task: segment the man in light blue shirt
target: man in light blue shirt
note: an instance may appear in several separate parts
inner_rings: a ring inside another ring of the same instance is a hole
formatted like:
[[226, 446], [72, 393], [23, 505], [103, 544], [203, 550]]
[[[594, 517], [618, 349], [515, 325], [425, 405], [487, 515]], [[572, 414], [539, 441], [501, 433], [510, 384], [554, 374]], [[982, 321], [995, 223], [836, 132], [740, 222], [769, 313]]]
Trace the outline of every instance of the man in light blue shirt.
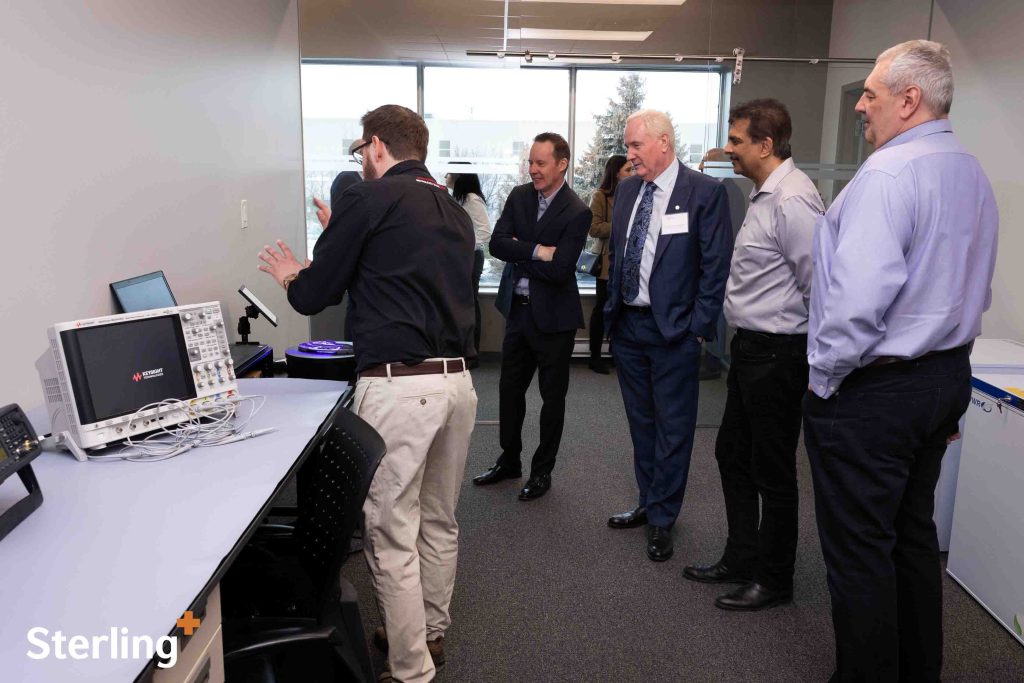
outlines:
[[810, 385], [804, 400], [805, 438], [814, 480], [817, 520], [827, 569], [836, 639], [837, 681], [940, 680], [942, 659], [941, 567], [933, 515], [934, 491], [946, 445], [970, 399], [969, 345], [980, 332], [982, 313], [989, 307], [999, 219], [992, 189], [979, 163], [957, 142], [948, 119], [954, 89], [948, 49], [937, 43], [920, 40], [899, 44], [879, 55], [856, 109], [866, 120], [865, 138], [877, 148], [816, 226], [808, 337]]

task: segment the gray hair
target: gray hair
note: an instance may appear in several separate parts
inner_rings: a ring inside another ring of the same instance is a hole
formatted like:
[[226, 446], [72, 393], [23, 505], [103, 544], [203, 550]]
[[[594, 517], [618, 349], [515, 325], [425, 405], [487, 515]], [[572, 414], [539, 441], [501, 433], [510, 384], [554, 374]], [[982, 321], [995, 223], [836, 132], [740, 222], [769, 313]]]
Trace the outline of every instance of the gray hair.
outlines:
[[876, 63], [891, 60], [887, 74], [881, 80], [891, 93], [900, 93], [913, 84], [921, 89], [923, 103], [936, 115], [948, 114], [951, 108], [953, 93], [953, 81], [950, 52], [945, 46], [937, 42], [922, 40], [911, 40], [889, 48], [878, 56]]
[[647, 132], [653, 137], [658, 138], [662, 135], [667, 135], [670, 149], [675, 151], [675, 134], [672, 122], [668, 115], [661, 111], [650, 109], [644, 109], [633, 113], [627, 119], [627, 126], [630, 121], [638, 119], [643, 123]]

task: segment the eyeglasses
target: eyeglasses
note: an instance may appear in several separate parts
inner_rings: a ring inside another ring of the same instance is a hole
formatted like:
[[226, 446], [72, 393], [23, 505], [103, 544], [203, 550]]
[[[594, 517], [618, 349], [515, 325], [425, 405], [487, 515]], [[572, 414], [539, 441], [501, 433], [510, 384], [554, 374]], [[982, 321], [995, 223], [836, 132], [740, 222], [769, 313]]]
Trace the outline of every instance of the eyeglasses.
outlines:
[[[352, 160], [356, 163], [361, 166], [363, 165], [364, 155], [359, 151], [371, 144], [374, 136], [371, 136], [371, 139], [356, 147], [351, 153]], [[384, 146], [388, 145], [387, 141], [377, 136], [377, 138]]]
[[362, 153], [359, 151], [370, 145], [372, 140], [365, 142], [352, 150], [351, 155], [353, 161], [362, 167], [364, 158]]

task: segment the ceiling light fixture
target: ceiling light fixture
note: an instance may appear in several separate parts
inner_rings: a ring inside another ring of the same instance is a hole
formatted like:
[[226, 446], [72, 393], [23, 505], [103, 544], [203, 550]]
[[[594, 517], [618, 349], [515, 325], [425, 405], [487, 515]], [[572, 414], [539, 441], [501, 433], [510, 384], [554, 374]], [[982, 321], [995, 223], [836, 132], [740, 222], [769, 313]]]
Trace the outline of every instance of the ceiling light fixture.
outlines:
[[606, 31], [563, 29], [523, 28], [519, 29], [508, 29], [506, 38], [512, 40], [556, 40], [579, 41], [621, 42], [643, 42], [651, 35], [653, 31]]
[[620, 63], [621, 59], [621, 56], [617, 53], [612, 53], [611, 58], [612, 63]]
[[547, 55], [548, 59], [551, 60], [555, 60], [557, 56], [555, 52], [553, 51], [549, 51]]
[[686, 0], [520, 0], [524, 2], [545, 3], [572, 4], [595, 4], [618, 5], [676, 5], [676, 6], [684, 4]]
[[529, 50], [528, 50], [523, 54], [523, 58], [526, 63], [532, 63], [533, 59], [533, 57]]

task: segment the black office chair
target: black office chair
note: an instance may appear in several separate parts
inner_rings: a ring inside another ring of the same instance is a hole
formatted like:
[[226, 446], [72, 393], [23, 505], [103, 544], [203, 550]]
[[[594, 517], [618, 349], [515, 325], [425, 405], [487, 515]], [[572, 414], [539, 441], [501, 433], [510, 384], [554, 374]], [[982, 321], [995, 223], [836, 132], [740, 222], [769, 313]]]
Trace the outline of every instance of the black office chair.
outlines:
[[268, 533], [257, 537], [236, 561], [222, 583], [226, 675], [230, 682], [286, 683], [292, 681], [373, 681], [373, 670], [360, 617], [356, 590], [340, 575], [371, 481], [386, 448], [381, 436], [356, 414], [343, 410], [336, 415], [335, 423], [299, 472], [298, 514], [293, 533]]

